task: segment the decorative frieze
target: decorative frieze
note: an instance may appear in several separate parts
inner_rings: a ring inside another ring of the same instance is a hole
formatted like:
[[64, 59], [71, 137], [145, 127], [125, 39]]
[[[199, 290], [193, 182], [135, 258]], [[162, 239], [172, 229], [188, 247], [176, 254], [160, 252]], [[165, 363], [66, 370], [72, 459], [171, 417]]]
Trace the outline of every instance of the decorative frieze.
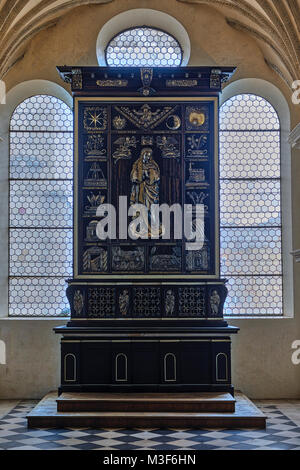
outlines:
[[79, 289], [77, 284], [71, 285], [67, 288], [67, 293], [72, 309], [72, 318], [160, 318], [212, 318], [223, 318], [223, 307], [227, 294], [227, 290], [224, 284], [186, 285], [173, 284], [156, 286], [152, 285], [135, 286], [125, 283], [121, 286], [104, 287], [103, 285], [87, 285], [82, 284]]

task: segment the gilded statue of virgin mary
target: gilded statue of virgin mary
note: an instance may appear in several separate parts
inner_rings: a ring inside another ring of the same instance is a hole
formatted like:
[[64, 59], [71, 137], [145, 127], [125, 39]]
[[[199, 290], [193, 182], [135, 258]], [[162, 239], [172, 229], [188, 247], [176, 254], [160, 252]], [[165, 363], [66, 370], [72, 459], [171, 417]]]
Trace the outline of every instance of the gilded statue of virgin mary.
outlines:
[[154, 161], [152, 148], [146, 147], [141, 150], [140, 157], [135, 161], [132, 167], [130, 178], [132, 184], [130, 200], [130, 205], [139, 204], [143, 204], [148, 210], [148, 220], [145, 221], [150, 233], [150, 229], [149, 225], [151, 205], [154, 204], [159, 204], [159, 194], [160, 172], [158, 164]]
[[149, 146], [142, 149], [142, 150], [139, 158], [133, 164], [130, 176], [132, 187], [130, 201], [131, 204], [144, 204], [150, 211], [151, 204], [159, 204], [159, 193], [160, 171], [158, 164], [154, 160], [152, 154], [152, 150]]

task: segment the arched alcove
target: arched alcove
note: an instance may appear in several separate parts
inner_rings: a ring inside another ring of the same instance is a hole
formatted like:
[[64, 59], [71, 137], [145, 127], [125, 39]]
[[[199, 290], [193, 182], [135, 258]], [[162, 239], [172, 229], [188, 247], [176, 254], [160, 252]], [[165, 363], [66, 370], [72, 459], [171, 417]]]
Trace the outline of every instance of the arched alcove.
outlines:
[[76, 377], [77, 373], [76, 369], [76, 358], [74, 354], [70, 353], [69, 353], [64, 356], [64, 378], [65, 382], [73, 382], [77, 380]]
[[127, 359], [127, 355], [123, 353], [120, 353], [116, 355], [115, 360], [115, 378], [116, 382], [125, 382], [128, 380], [127, 373], [128, 366], [127, 365], [128, 360]]
[[176, 371], [176, 356], [172, 353], [166, 353], [164, 357], [164, 378], [165, 382], [174, 382], [177, 380], [176, 377], [177, 376]]

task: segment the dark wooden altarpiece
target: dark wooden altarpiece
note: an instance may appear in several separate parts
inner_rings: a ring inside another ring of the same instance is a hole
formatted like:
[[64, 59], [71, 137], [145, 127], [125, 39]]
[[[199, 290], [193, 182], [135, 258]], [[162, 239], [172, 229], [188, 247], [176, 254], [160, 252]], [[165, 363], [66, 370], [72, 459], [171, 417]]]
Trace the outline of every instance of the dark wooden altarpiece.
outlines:
[[[66, 326], [54, 328], [61, 335], [61, 391], [234, 391], [231, 382], [230, 335], [239, 330], [223, 320], [223, 307], [227, 292], [224, 279], [220, 279], [219, 252], [218, 106], [222, 83], [229, 79], [235, 69], [230, 67], [132, 68], [78, 67], [57, 67], [64, 81], [71, 83], [74, 101], [74, 277], [68, 281], [67, 294], [71, 309], [71, 319]], [[196, 250], [187, 250], [185, 238], [177, 239], [172, 232], [170, 239], [152, 238], [135, 240], [121, 236], [117, 224], [117, 239], [99, 240], [95, 229], [101, 217], [95, 214], [101, 203], [113, 203], [118, 213], [119, 196], [126, 196], [128, 205], [120, 208], [125, 214], [130, 204], [143, 201], [162, 204], [191, 204], [192, 215], [196, 204], [204, 204], [205, 235], [203, 248]]]

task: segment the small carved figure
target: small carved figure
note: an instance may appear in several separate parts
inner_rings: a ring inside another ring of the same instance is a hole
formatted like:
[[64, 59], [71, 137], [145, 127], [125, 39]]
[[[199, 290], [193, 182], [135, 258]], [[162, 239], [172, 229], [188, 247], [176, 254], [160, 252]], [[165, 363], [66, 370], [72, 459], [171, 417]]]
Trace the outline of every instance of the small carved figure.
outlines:
[[118, 139], [114, 141], [114, 145], [118, 145], [118, 146], [115, 150], [112, 155], [114, 160], [116, 164], [119, 159], [130, 159], [131, 157], [131, 147], [136, 148], [136, 140], [135, 136], [129, 137], [131, 136], [123, 136], [118, 138]]
[[129, 293], [127, 289], [124, 289], [119, 295], [119, 306], [120, 312], [122, 316], [126, 316], [128, 312], [129, 304]]
[[80, 290], [76, 290], [74, 296], [73, 301], [73, 305], [76, 316], [80, 316], [81, 313], [84, 305], [83, 296]]
[[213, 315], [218, 315], [219, 311], [220, 299], [220, 297], [217, 291], [218, 290], [213, 290], [213, 291], [210, 297], [210, 301], [211, 311]]
[[166, 293], [165, 302], [165, 306], [166, 316], [173, 316], [175, 307], [175, 298], [174, 293], [172, 290], [168, 290]]
[[161, 149], [163, 158], [175, 158], [180, 157], [179, 144], [178, 140], [173, 136], [169, 136], [161, 135], [163, 136], [158, 136], [156, 140], [157, 146]]

